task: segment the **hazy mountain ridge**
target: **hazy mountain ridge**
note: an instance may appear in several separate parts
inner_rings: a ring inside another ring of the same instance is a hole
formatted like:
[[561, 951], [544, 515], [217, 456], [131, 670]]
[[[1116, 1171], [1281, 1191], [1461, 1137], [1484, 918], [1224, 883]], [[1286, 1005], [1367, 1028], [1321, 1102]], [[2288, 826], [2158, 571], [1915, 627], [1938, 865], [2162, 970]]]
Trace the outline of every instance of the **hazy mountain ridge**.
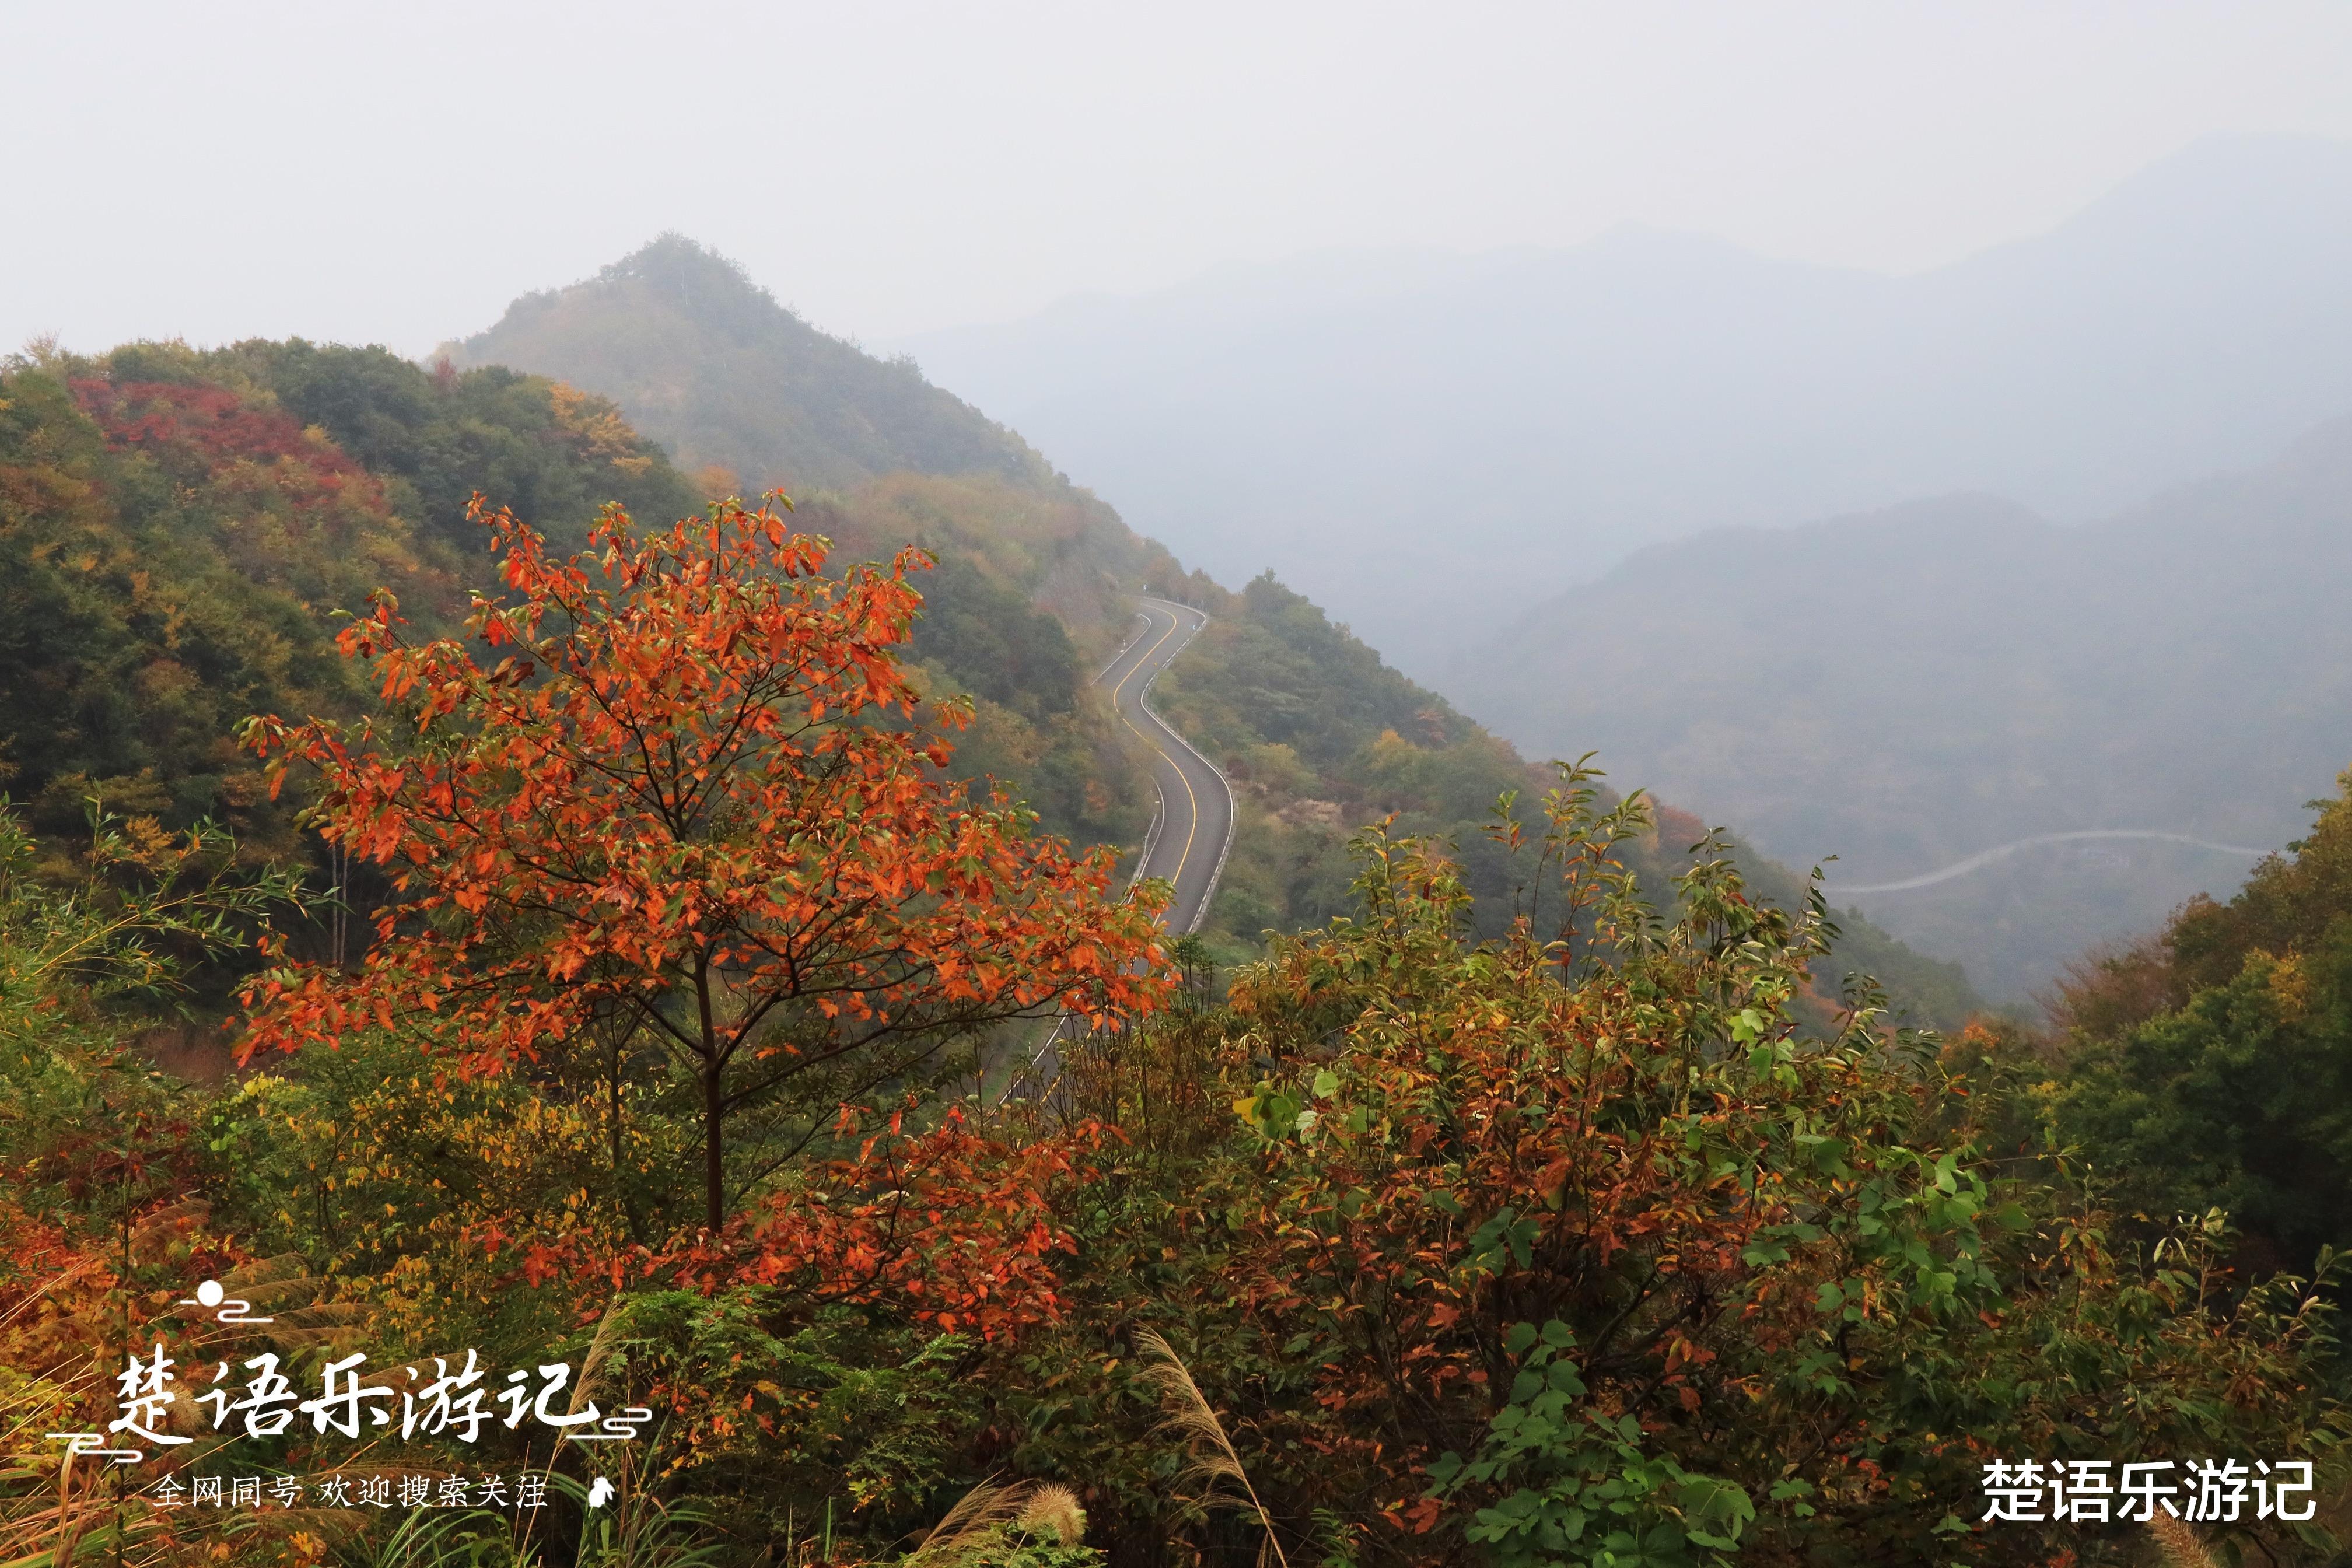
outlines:
[[2052, 232], [1903, 279], [1765, 258], [1691, 237], [1624, 229], [1570, 250], [1464, 258], [1389, 252], [1374, 282], [1332, 294], [1333, 258], [1233, 271], [1136, 300], [1084, 300], [1023, 322], [920, 335], [904, 342], [932, 376], [1013, 422], [1082, 480], [1117, 497], [1138, 527], [1229, 579], [1271, 565], [1412, 673], [1431, 677], [1483, 626], [1602, 570], [1643, 544], [1732, 522], [1787, 523], [1958, 489], [1999, 492], [2063, 520], [2102, 515], [2203, 472], [2261, 461], [2299, 429], [2352, 407], [2352, 306], [2338, 280], [2352, 270], [2352, 145], [2258, 137], [2202, 143], [2140, 174]]
[[[1454, 688], [1483, 687], [1477, 710], [1531, 750], [1570, 752], [1595, 747], [1668, 795], [1747, 826], [1766, 852], [1804, 863], [1832, 851], [1843, 857], [1831, 888], [1920, 873], [2015, 837], [2078, 828], [2154, 827], [2256, 847], [2285, 841], [2344, 763], [2352, 721], [2352, 430], [2349, 417], [2315, 428], [2263, 469], [2196, 482], [2095, 525], [2056, 526], [2006, 500], [1959, 496], [1785, 530], [1730, 529], [1643, 552], [1595, 583], [1550, 599], [1457, 667]], [[2005, 993], [2043, 982], [2090, 941], [2149, 929], [2191, 891], [2232, 889], [2249, 862], [2182, 847], [2093, 846], [2041, 853], [1937, 889], [1863, 899], [1874, 916]]]

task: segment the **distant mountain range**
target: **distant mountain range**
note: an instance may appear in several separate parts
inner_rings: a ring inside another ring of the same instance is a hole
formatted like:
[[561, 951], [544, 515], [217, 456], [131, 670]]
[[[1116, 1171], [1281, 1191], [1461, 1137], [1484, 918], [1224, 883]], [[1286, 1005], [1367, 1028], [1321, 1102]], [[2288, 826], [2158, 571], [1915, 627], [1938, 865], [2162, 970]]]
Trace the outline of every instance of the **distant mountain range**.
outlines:
[[[1077, 299], [1025, 321], [929, 333], [903, 342], [932, 379], [1018, 427], [1080, 482], [1113, 498], [1134, 524], [1228, 581], [1272, 567], [1414, 675], [1438, 675], [1452, 654], [1550, 594], [1596, 576], [1639, 547], [1726, 523], [1788, 523], [1958, 490], [1996, 493], [2062, 521], [2102, 516], [2202, 473], [2262, 462], [2298, 432], [2352, 407], [2352, 147], [2301, 139], [2237, 139], [2200, 143], [2141, 174], [2056, 229], [1932, 271], [1901, 278], [1770, 260], [1688, 236], [1627, 230], [1559, 252], [1337, 254], [1219, 272], [1140, 299]], [[1473, 671], [1448, 689], [1457, 701], [1494, 715]], [[1963, 529], [1991, 515], [1965, 509], [1937, 515]]]
[[[1317, 923], [1350, 906], [1347, 831], [1394, 813], [1400, 829], [1452, 839], [1491, 924], [1508, 910], [1512, 871], [1479, 830], [1499, 792], [1515, 788], [1530, 803], [1549, 779], [1435, 694], [1404, 678], [1305, 598], [1268, 578], [1233, 594], [1130, 530], [1105, 502], [1075, 487], [1009, 428], [924, 380], [909, 363], [879, 361], [802, 322], [732, 264], [688, 240], [669, 235], [578, 284], [520, 299], [494, 328], [442, 350], [457, 364], [525, 367], [611, 398], [687, 470], [704, 485], [783, 486], [800, 501], [803, 520], [857, 556], [919, 541], [941, 555], [914, 650], [957, 688], [982, 696], [980, 722], [960, 741], [959, 759], [1017, 781], [1054, 827], [1092, 839], [1139, 833], [1150, 785], [1118, 749], [1108, 709], [1078, 696], [1073, 671], [1099, 667], [1129, 626], [1122, 595], [1139, 587], [1207, 608], [1213, 623], [1155, 688], [1155, 703], [1224, 768], [1239, 795], [1239, 832], [1207, 932], [1230, 953], [1248, 950], [1263, 929]], [[1958, 970], [1906, 951], [1864, 922], [1852, 924], [1838, 966], [1874, 972], [1919, 1016], [1956, 1021], [1977, 1001]], [[1659, 894], [1700, 825], [1671, 811], [1664, 834], [1634, 857]], [[1759, 887], [1784, 903], [1801, 895], [1790, 873], [1748, 856]]]
[[[1830, 889], [1907, 879], [2019, 837], [2083, 829], [2147, 828], [2242, 846], [2275, 847], [2295, 837], [2352, 754], [2352, 417], [2315, 428], [2267, 468], [2182, 487], [2103, 522], [2060, 528], [2010, 501], [1964, 495], [1790, 529], [1730, 529], [1651, 549], [1502, 627], [1456, 666], [1451, 685], [1539, 755], [1600, 749], [1620, 773], [1748, 831], [1767, 852], [1801, 865], [1835, 852]], [[1960, 960], [1980, 986], [2011, 996], [2049, 980], [2062, 963], [2099, 939], [2151, 929], [2192, 891], [2230, 891], [2252, 867], [2246, 858], [2176, 843], [2084, 840], [2032, 848], [1944, 883], [1855, 898], [1879, 922], [1928, 951]]]

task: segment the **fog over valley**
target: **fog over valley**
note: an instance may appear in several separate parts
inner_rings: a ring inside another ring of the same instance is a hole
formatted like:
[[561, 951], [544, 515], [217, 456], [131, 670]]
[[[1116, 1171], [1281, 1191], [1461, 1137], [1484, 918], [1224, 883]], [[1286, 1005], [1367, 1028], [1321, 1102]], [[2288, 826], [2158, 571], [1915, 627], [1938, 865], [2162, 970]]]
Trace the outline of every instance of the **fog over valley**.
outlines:
[[2261, 138], [2210, 140], [2151, 166], [2047, 233], [1905, 277], [1770, 260], [1701, 236], [1626, 227], [1568, 251], [1331, 253], [1266, 267], [1231, 267], [1155, 295], [1076, 300], [1024, 321], [920, 334], [899, 342], [932, 380], [1006, 420], [1156, 536], [1231, 579], [1267, 569], [1321, 598], [1408, 672], [1434, 678], [1495, 619], [1601, 574], [1641, 546], [1717, 525], [1794, 522], [1956, 491], [1988, 491], [2064, 522], [2095, 519], [2210, 472], [2263, 462], [2311, 426], [2352, 405], [2352, 142]]

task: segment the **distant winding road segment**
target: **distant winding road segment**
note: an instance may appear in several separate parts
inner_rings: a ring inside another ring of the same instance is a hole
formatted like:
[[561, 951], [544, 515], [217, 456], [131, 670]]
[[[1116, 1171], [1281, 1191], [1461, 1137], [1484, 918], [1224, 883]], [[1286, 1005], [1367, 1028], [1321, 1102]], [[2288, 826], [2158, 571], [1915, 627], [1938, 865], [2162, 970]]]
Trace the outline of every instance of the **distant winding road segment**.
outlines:
[[2167, 842], [2250, 858], [2260, 858], [2272, 851], [2218, 843], [2168, 831], [2132, 829], [2091, 829], [2047, 834], [2019, 839], [1980, 852], [1937, 869], [1907, 879], [1877, 884], [1829, 884], [1823, 891], [1830, 896], [1887, 893], [1926, 888], [1972, 873], [2020, 851], [2042, 846], [2093, 840], [2133, 840]]
[[1154, 679], [1207, 624], [1206, 615], [1192, 607], [1152, 598], [1137, 600], [1142, 628], [1095, 681], [1108, 689], [1119, 718], [1151, 750], [1159, 807], [1136, 877], [1158, 877], [1171, 882], [1175, 893], [1165, 917], [1167, 929], [1179, 936], [1195, 931], [1204, 920], [1230, 848], [1234, 821], [1233, 792], [1221, 772], [1151, 710], [1147, 698]]

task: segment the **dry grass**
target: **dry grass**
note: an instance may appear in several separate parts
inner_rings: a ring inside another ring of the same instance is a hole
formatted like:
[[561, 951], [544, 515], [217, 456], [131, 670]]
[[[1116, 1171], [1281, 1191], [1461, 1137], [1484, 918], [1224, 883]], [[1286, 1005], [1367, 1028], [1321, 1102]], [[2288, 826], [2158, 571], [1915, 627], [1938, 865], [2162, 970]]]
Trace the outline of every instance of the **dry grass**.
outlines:
[[2167, 1568], [2221, 1568], [2218, 1561], [2202, 1544], [2196, 1532], [2188, 1523], [2168, 1514], [2158, 1511], [2148, 1522], [2148, 1529], [2157, 1541], [2160, 1559]]
[[1032, 1534], [1050, 1533], [1064, 1545], [1075, 1545], [1083, 1538], [1087, 1517], [1076, 1493], [1063, 1485], [1048, 1484], [1035, 1488], [1015, 1522], [1019, 1528]]
[[[1202, 1501], [1217, 1500], [1219, 1485], [1228, 1482], [1240, 1488], [1249, 1510], [1255, 1514], [1265, 1534], [1260, 1562], [1270, 1552], [1280, 1568], [1288, 1568], [1275, 1526], [1254, 1489], [1227, 1433], [1179, 1355], [1163, 1337], [1152, 1330], [1139, 1331], [1137, 1340], [1151, 1361], [1142, 1375], [1160, 1395], [1164, 1415], [1158, 1430], [1179, 1437], [1185, 1444], [1189, 1463], [1185, 1477], [1202, 1487]], [[1242, 1500], [1224, 1493], [1223, 1500], [1238, 1507]]]
[[[604, 1311], [583, 1359], [578, 1378], [574, 1383], [565, 1412], [566, 1416], [577, 1415], [590, 1401], [598, 1375], [602, 1372], [613, 1341], [620, 1327], [622, 1300], [617, 1295]], [[570, 1430], [566, 1427], [559, 1436], [558, 1447]]]
[[1007, 1487], [985, 1480], [972, 1488], [943, 1516], [905, 1561], [905, 1564], [952, 1563], [964, 1548], [1019, 1517], [1034, 1488], [1022, 1483]]
[[[101, 1359], [86, 1345], [51, 1351], [56, 1363], [12, 1390], [0, 1404], [0, 1446], [31, 1466], [10, 1473], [19, 1480], [40, 1479], [37, 1487], [0, 1505], [0, 1565], [151, 1568], [212, 1545], [225, 1552], [249, 1549], [259, 1535], [245, 1536], [237, 1515], [201, 1521], [192, 1512], [174, 1519], [142, 1504], [122, 1508], [121, 1477], [106, 1460], [57, 1453], [54, 1484], [47, 1480], [47, 1432], [91, 1425], [112, 1402], [107, 1390], [113, 1378]], [[251, 1301], [257, 1320], [221, 1324], [175, 1302], [172, 1310], [188, 1359], [239, 1359], [259, 1346], [282, 1354], [345, 1338], [362, 1320], [362, 1310], [350, 1303], [317, 1303], [319, 1285], [297, 1258], [255, 1259], [218, 1277], [231, 1297]], [[135, 1264], [159, 1262], [173, 1246], [204, 1234], [210, 1214], [202, 1201], [188, 1200], [139, 1215], [122, 1238], [122, 1247]], [[64, 1301], [94, 1275], [119, 1265], [116, 1256], [93, 1252], [44, 1280], [0, 1316], [0, 1328], [12, 1328], [37, 1307]], [[183, 1466], [211, 1453], [228, 1439], [201, 1427], [194, 1402], [184, 1402], [172, 1412], [178, 1435], [196, 1439], [181, 1456]], [[334, 1510], [270, 1510], [272, 1537], [299, 1526], [327, 1537], [349, 1524]]]
[[1065, 1545], [1075, 1545], [1082, 1539], [1087, 1518], [1076, 1494], [1066, 1486], [1024, 1481], [1001, 1486], [991, 1480], [973, 1487], [948, 1511], [901, 1563], [901, 1568], [950, 1568], [971, 1550], [990, 1544], [1001, 1528], [1010, 1525], [1032, 1535], [1049, 1533]]

